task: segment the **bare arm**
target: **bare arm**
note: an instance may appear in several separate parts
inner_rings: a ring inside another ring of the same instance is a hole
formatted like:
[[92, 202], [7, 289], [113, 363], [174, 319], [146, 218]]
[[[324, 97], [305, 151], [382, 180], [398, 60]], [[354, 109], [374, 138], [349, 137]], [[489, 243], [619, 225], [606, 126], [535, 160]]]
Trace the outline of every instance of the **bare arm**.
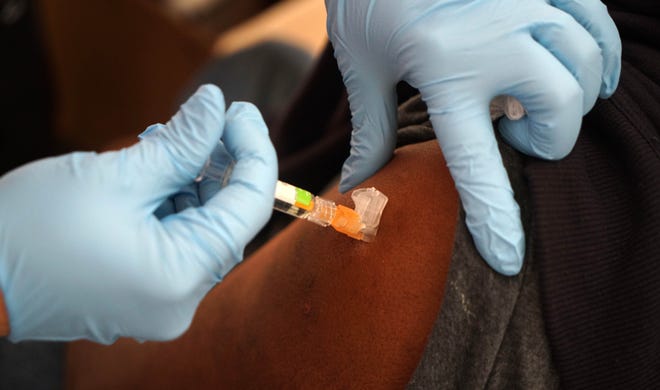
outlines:
[[[303, 221], [295, 222], [234, 270], [202, 301], [189, 332], [171, 343], [137, 343], [125, 339], [108, 348], [84, 342], [72, 344], [69, 350], [67, 379], [69, 388], [201, 388], [342, 388], [401, 388], [407, 383], [420, 358], [441, 304], [452, 248], [458, 208], [457, 196], [436, 141], [400, 148], [390, 163], [363, 185], [377, 187], [390, 198], [382, 218], [376, 242], [369, 244], [349, 239], [329, 228], [324, 229]], [[334, 189], [323, 196], [351, 206], [350, 195], [341, 195]]]

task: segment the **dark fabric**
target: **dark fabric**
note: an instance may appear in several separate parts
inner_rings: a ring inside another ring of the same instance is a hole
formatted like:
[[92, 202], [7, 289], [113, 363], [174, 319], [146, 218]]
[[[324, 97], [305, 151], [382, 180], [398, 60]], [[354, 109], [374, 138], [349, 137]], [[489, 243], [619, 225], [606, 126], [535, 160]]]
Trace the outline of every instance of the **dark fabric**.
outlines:
[[344, 160], [348, 157], [351, 127], [350, 116], [345, 89], [334, 59], [332, 50], [329, 45], [322, 54], [313, 71], [293, 102], [283, 120], [271, 130], [271, 137], [279, 156], [280, 180], [293, 183], [317, 194], [335, 176]]
[[64, 357], [64, 343], [34, 342], [12, 343], [4, 339], [0, 339], [0, 389], [25, 390], [54, 390], [62, 388]]
[[[447, 280], [442, 307], [426, 346], [424, 354], [408, 386], [408, 390], [441, 389], [558, 389], [558, 377], [552, 365], [547, 339], [545, 335], [538, 293], [538, 267], [532, 255], [533, 241], [527, 241], [527, 253], [522, 272], [515, 277], [505, 277], [494, 272], [480, 257], [464, 222], [465, 214], [461, 211], [458, 217], [450, 271]], [[399, 125], [398, 141], [400, 145], [432, 139], [434, 135], [424, 104], [418, 96], [402, 104], [398, 109]], [[529, 238], [530, 212], [521, 156], [511, 148], [500, 142], [500, 150], [521, 210], [523, 222]]]
[[564, 388], [617, 388], [628, 389], [657, 388], [660, 377], [660, 184], [660, 36], [659, 6], [657, 1], [609, 1], [611, 13], [620, 31], [623, 42], [623, 66], [620, 85], [613, 97], [599, 103], [586, 117], [575, 148], [568, 157], [557, 163], [530, 160], [526, 170], [534, 207], [534, 253], [540, 265], [542, 303], [550, 345]]

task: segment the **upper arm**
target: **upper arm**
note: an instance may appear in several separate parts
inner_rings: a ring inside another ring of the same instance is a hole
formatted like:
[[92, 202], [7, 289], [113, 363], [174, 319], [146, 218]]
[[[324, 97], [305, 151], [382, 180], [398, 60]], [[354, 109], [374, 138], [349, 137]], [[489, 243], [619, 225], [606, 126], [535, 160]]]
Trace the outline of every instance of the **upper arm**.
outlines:
[[[458, 210], [458, 198], [436, 142], [431, 141], [398, 149], [393, 160], [360, 187], [375, 187], [389, 197], [375, 242], [369, 243], [354, 240], [332, 230], [303, 221], [296, 221], [232, 271], [202, 302], [190, 330], [181, 338], [169, 343], [136, 343], [124, 340], [111, 347], [80, 343], [71, 347], [69, 353], [68, 380], [72, 387], [99, 387], [99, 382], [124, 387], [128, 382], [144, 388], [183, 386], [218, 388], [314, 387], [325, 388], [401, 388], [407, 383], [421, 356], [441, 303], [451, 255]], [[349, 194], [340, 195], [335, 187], [321, 196], [352, 207]]]

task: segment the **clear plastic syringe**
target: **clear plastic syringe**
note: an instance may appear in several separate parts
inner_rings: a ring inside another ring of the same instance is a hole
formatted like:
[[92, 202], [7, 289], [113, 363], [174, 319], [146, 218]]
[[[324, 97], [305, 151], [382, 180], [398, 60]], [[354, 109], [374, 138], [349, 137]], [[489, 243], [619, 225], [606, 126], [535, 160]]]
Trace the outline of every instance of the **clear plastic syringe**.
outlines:
[[274, 209], [292, 216], [310, 221], [324, 227], [331, 226], [336, 230], [353, 238], [360, 240], [366, 239], [363, 230], [366, 226], [362, 221], [361, 216], [354, 210], [342, 205], [337, 205], [332, 201], [313, 195], [307, 191], [284, 182], [278, 180], [276, 185]]
[[[335, 230], [355, 239], [369, 242], [375, 239], [383, 210], [388, 200], [386, 196], [374, 188], [363, 188], [353, 191], [352, 198], [356, 206], [355, 210], [312, 194], [310, 192], [278, 180], [276, 185], [274, 209], [292, 216], [312, 222], [323, 227], [332, 226]], [[233, 162], [224, 149], [220, 148], [213, 153], [223, 153], [223, 158], [219, 158], [217, 163], [210, 158], [196, 179], [198, 181], [208, 178], [220, 181], [222, 187], [226, 185], [233, 169]]]

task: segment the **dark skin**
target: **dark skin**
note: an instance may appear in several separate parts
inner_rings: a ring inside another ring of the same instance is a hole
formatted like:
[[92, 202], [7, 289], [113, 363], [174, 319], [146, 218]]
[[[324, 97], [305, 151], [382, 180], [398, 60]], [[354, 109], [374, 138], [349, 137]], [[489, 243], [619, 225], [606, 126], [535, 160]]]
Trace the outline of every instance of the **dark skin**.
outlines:
[[[189, 330], [179, 339], [164, 343], [121, 340], [109, 347], [82, 341], [69, 346], [66, 377], [68, 389], [138, 388], [143, 389], [181, 388], [210, 389], [319, 388], [399, 389], [407, 384], [420, 358], [441, 305], [450, 261], [458, 210], [458, 198], [437, 143], [431, 141], [398, 149], [390, 163], [359, 187], [375, 187], [389, 197], [375, 243], [364, 243], [303, 221], [296, 221], [235, 269], [203, 299]], [[335, 188], [321, 196], [352, 207], [350, 193], [341, 196]]]

